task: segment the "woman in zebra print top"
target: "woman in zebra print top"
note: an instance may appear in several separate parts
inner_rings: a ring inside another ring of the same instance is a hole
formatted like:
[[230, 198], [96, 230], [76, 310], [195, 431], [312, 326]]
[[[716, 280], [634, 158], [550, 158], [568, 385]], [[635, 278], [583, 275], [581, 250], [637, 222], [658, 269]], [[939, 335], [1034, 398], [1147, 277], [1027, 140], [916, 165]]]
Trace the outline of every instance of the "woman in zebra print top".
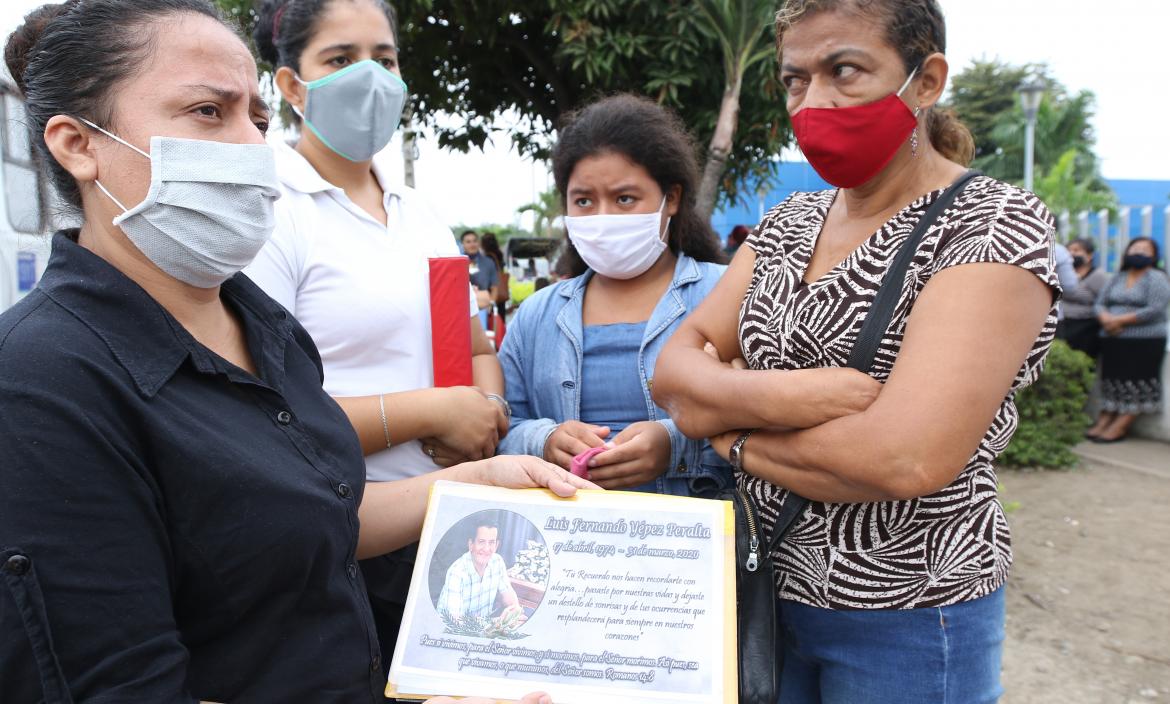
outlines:
[[[1014, 394], [1037, 377], [1053, 335], [1059, 294], [1052, 258], [1053, 219], [1035, 195], [983, 176], [973, 179], [921, 240], [902, 286], [902, 295], [869, 376], [843, 368], [888, 266], [925, 211], [963, 171], [973, 152], [971, 136], [953, 115], [934, 109], [946, 83], [945, 26], [935, 0], [789, 0], [778, 17], [777, 32], [788, 110], [809, 163], [839, 189], [795, 194], [771, 210], [737, 255], [719, 285], [678, 332], [660, 358], [654, 396], [687, 435], [708, 437], [723, 456], [739, 443], [738, 485], [758, 504], [765, 528], [770, 528], [789, 489], [812, 500], [774, 555], [783, 639], [782, 702], [989, 702], [998, 699], [1006, 579], [1012, 550], [992, 464], [1017, 427]], [[855, 387], [853, 413], [837, 391], [856, 377], [871, 378], [879, 390]]]

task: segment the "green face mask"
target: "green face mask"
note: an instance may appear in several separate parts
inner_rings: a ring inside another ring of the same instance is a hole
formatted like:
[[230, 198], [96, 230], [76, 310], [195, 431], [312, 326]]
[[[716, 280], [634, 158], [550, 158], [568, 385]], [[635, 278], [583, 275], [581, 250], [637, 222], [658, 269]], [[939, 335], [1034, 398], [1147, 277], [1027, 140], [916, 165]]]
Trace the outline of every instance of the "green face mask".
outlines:
[[304, 112], [296, 111], [310, 130], [329, 148], [341, 156], [352, 161], [368, 161], [389, 143], [399, 124], [408, 94], [406, 84], [396, 75], [374, 60], [363, 60], [317, 80], [307, 83], [297, 78], [308, 90]]

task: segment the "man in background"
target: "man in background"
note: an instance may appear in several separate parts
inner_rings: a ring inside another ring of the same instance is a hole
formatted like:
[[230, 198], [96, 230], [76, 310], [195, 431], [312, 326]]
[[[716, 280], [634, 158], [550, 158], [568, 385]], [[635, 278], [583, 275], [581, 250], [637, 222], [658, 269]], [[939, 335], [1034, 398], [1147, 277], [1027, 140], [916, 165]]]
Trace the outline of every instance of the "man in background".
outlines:
[[464, 253], [469, 259], [470, 282], [477, 290], [488, 294], [488, 301], [495, 301], [498, 293], [499, 273], [496, 264], [493, 259], [481, 251], [478, 234], [474, 231], [468, 230], [461, 235], [461, 245]]

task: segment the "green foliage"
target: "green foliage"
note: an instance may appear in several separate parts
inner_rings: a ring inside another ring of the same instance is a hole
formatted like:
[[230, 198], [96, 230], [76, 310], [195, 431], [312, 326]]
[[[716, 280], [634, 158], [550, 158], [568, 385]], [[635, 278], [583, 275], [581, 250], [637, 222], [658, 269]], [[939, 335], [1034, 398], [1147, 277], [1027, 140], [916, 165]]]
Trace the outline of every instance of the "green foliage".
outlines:
[[517, 213], [521, 214], [532, 211], [535, 217], [533, 231], [538, 236], [553, 236], [558, 235], [552, 229], [552, 223], [561, 213], [561, 203], [559, 195], [555, 188], [551, 188], [539, 195], [536, 202], [523, 205], [517, 209]]
[[1095, 139], [1091, 123], [1094, 113], [1094, 93], [1085, 91], [1070, 95], [1063, 85], [1050, 76], [1044, 64], [1015, 66], [996, 61], [976, 61], [953, 77], [949, 104], [971, 130], [976, 142], [976, 158], [972, 165], [990, 176], [1014, 183], [1022, 183], [1025, 157], [1025, 119], [1019, 103], [1018, 87], [1028, 75], [1035, 75], [1047, 88], [1036, 117], [1035, 140], [1035, 190], [1055, 214], [1065, 210], [1073, 212], [1086, 208], [1112, 208], [1116, 203], [1116, 196], [1101, 176], [1094, 148]]
[[1011, 467], [1067, 468], [1074, 465], [1078, 459], [1070, 449], [1082, 440], [1082, 434], [1089, 420], [1085, 407], [1094, 376], [1094, 363], [1088, 356], [1070, 348], [1064, 341], [1056, 340], [1052, 344], [1043, 373], [1033, 385], [1020, 392], [1015, 399], [1019, 415], [1019, 426], [1009, 445], [999, 458], [1000, 465]]
[[[646, 95], [678, 111], [702, 148], [711, 143], [725, 86], [724, 53], [717, 34], [689, 1], [681, 0], [393, 0], [399, 16], [402, 70], [412, 93], [416, 117], [436, 134], [440, 147], [462, 151], [482, 147], [496, 129], [507, 133], [522, 156], [547, 159], [556, 127], [565, 113], [604, 95], [625, 90]], [[774, 58], [753, 53], [744, 77], [735, 142], [722, 183], [724, 199], [737, 197], [740, 184], [770, 179], [777, 169], [771, 158], [790, 142], [791, 134]], [[254, 22], [253, 0], [216, 0], [248, 33]], [[774, 38], [770, 26], [757, 48], [770, 44]]]
[[1051, 82], [1044, 65], [1013, 66], [997, 60], [973, 60], [971, 64], [952, 77], [948, 105], [956, 110], [959, 116], [971, 131], [976, 143], [976, 158], [995, 154], [999, 145], [991, 135], [992, 130], [1001, 115], [1012, 111], [1018, 103], [1017, 88], [1028, 75], [1037, 74], [1046, 82]]
[[1037, 179], [1034, 184], [1034, 191], [1054, 213], [1066, 212], [1097, 211], [1103, 209], [1114, 210], [1117, 205], [1116, 195], [1110, 190], [1101, 191], [1092, 175], [1078, 176], [1076, 167], [1079, 154], [1076, 149], [1068, 149], [1048, 172]]
[[699, 20], [697, 27], [718, 46], [723, 58], [724, 78], [720, 108], [712, 136], [707, 145], [707, 156], [698, 190], [696, 207], [700, 214], [709, 217], [721, 191], [732, 191], [737, 187], [734, 175], [728, 174], [727, 163], [736, 142], [743, 82], [748, 71], [758, 64], [772, 66], [775, 73], [774, 18], [776, 9], [773, 0], [694, 0], [692, 5]]

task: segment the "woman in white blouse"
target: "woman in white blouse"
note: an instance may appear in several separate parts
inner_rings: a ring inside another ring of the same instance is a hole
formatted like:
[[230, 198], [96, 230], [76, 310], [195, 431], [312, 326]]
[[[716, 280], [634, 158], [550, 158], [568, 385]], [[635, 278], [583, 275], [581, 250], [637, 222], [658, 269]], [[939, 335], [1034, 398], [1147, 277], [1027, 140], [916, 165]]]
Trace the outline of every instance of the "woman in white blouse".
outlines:
[[[387, 145], [396, 130], [408, 93], [399, 73], [395, 13], [384, 1], [264, 0], [254, 36], [261, 58], [274, 67], [275, 86], [300, 119], [301, 133], [294, 144], [273, 143], [282, 189], [274, 235], [246, 273], [271, 296], [290, 310], [311, 335], [322, 356], [325, 390], [341, 405], [361, 439], [369, 482], [389, 481], [417, 476], [445, 466], [492, 456], [510, 421], [501, 369], [476, 315], [477, 309], [469, 288], [468, 323], [471, 331], [474, 386], [435, 389], [432, 356], [428, 259], [460, 254], [452, 232], [414, 190], [394, 183], [373, 156]], [[362, 563], [386, 662], [390, 662], [414, 557], [412, 548]]]

